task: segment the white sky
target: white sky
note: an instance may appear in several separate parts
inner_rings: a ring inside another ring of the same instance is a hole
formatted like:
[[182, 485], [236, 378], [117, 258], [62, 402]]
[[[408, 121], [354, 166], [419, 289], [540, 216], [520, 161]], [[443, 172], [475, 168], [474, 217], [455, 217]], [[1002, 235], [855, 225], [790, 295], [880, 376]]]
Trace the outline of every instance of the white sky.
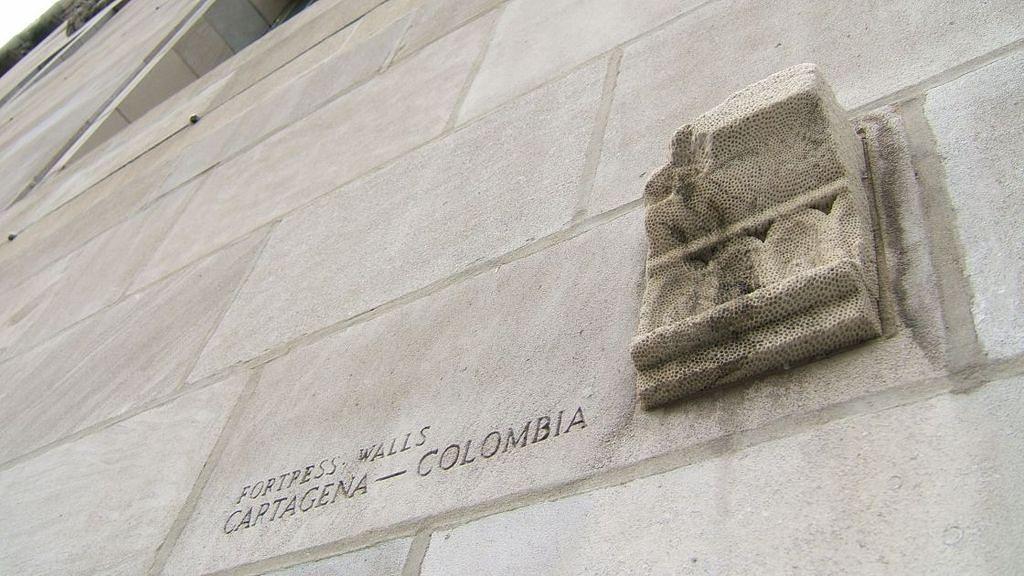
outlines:
[[0, 0], [0, 46], [4, 45], [12, 38], [26, 28], [54, 4], [58, 0]]

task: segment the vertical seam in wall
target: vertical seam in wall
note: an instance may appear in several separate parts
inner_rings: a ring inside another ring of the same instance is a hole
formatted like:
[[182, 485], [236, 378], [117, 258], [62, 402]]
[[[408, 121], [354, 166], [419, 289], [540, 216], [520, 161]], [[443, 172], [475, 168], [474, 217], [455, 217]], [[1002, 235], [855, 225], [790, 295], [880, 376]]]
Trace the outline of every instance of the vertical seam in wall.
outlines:
[[459, 117], [466, 100], [494, 41], [498, 26], [502, 18], [506, 5], [502, 5], [480, 17], [486, 17], [486, 14], [493, 14], [493, 20], [487, 33], [485, 41], [468, 75], [451, 114], [442, 133], [443, 134], [453, 131], [459, 123]]
[[[139, 275], [146, 269], [159, 249], [173, 232], [178, 222], [185, 212], [193, 197], [198, 191], [198, 186], [190, 189], [184, 188], [175, 189], [186, 196], [178, 207], [167, 226], [163, 235], [158, 239], [148, 258], [141, 260], [131, 272], [127, 283], [114, 304], [124, 299], [129, 295], [140, 291], [152, 282], [133, 291], [132, 288]], [[158, 202], [173, 193], [173, 191], [158, 197], [148, 206], [111, 228], [110, 231], [118, 226], [125, 225], [133, 218], [145, 218], [146, 211], [155, 207]]]
[[150, 576], [161, 574], [170, 555], [196, 507], [200, 497], [232, 435], [256, 390], [262, 375], [262, 366], [250, 372], [246, 383], [221, 430], [216, 442], [208, 456], [190, 492], [178, 513], [167, 534], [155, 552], [153, 562], [147, 572]]
[[312, 50], [321, 43], [351, 27], [340, 47], [336, 50], [339, 53], [346, 51], [354, 35], [365, 22], [367, 14], [365, 14], [354, 21], [333, 32], [321, 41], [300, 53], [294, 60], [299, 58]]
[[406, 43], [408, 39], [408, 33], [416, 22], [423, 10], [422, 3], [407, 14], [408, 20], [408, 25], [402, 33], [387, 61], [388, 67], [394, 61], [398, 59], [402, 51], [406, 47]]
[[607, 126], [610, 116], [624, 51], [620, 46], [609, 52], [606, 74], [603, 85], [601, 98], [597, 113], [595, 117], [577, 193], [576, 204], [572, 218], [573, 222], [580, 221], [585, 217], [592, 194], [597, 172], [603, 152], [604, 142]]
[[427, 530], [417, 533], [410, 545], [409, 550], [400, 576], [419, 576], [421, 573], [422, 564], [425, 558], [431, 538], [431, 533], [428, 529]]
[[[707, 6], [728, 0], [709, 0], [684, 10], [654, 26], [638, 33], [616, 44], [606, 46], [604, 50], [581, 62], [564, 69], [553, 71], [536, 84], [531, 84], [518, 92], [502, 95], [497, 104], [492, 107], [478, 112], [472, 117], [465, 120], [478, 118], [494, 112], [495, 110], [532, 92], [564, 77], [595, 61], [605, 57], [616, 48], [626, 49], [632, 45], [665, 29]], [[514, 0], [508, 0], [502, 7]]]
[[[250, 6], [259, 16], [262, 21], [268, 26], [268, 32], [270, 28], [273, 24], [273, 21], [268, 21], [266, 16], [255, 6], [251, 0], [245, 0]], [[235, 53], [233, 49], [232, 48], [232, 52]]]
[[[172, 53], [178, 57], [187, 69], [195, 77], [179, 89], [178, 91], [182, 90], [200, 78], [204, 74], [199, 74], [177, 49], [184, 37], [183, 35], [174, 45], [168, 53], [163, 56], [166, 57]], [[177, 91], [176, 91], [169, 96], [158, 102], [152, 107], [142, 112], [142, 115], [144, 115], [175, 95]], [[189, 32], [193, 29], [198, 22], [198, 21], [189, 28]]]
[[426, 41], [414, 49], [404, 53], [403, 54], [400, 50], [396, 57], [396, 61], [403, 61], [419, 53], [435, 43], [441, 40], [449, 35], [473, 24], [479, 20], [488, 17], [493, 13], [504, 9], [510, 0], [505, 0], [488, 9], [467, 18], [440, 33], [440, 35]]
[[[416, 10], [411, 13], [403, 16], [406, 20], [401, 33], [398, 39], [392, 47], [384, 61], [377, 71], [377, 74], [383, 73], [389, 68], [403, 46], [408, 33], [412, 26]], [[346, 44], [351, 39], [351, 35], [346, 40]], [[358, 31], [355, 29], [352, 34]]]
[[189, 364], [188, 369], [183, 375], [175, 390], [182, 391], [187, 387], [190, 377], [212, 338], [234, 304], [242, 289], [255, 269], [259, 260], [260, 260], [274, 230], [280, 220], [276, 220], [265, 226], [264, 236], [255, 252], [247, 269], [234, 288], [230, 297], [219, 312], [215, 321], [211, 325], [203, 339], [202, 345], [197, 351], [193, 359]]

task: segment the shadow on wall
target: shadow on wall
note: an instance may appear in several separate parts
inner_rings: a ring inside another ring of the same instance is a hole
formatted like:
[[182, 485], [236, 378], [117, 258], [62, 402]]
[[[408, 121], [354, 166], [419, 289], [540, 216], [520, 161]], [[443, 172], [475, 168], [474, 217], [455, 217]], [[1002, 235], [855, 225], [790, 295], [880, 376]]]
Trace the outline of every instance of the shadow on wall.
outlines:
[[80, 157], [141, 117], [150, 110], [236, 54], [275, 27], [316, 0], [216, 0], [175, 45], [150, 66], [144, 76], [121, 101], [113, 112], [109, 114], [76, 153], [75, 158]]

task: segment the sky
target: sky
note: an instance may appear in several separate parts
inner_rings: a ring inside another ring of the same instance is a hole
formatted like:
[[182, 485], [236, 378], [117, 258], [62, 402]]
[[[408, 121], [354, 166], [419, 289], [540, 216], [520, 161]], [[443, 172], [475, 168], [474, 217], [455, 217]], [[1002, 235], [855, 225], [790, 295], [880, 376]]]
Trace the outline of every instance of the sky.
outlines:
[[58, 0], [0, 0], [0, 46], [4, 45], [12, 38], [26, 28], [54, 4]]

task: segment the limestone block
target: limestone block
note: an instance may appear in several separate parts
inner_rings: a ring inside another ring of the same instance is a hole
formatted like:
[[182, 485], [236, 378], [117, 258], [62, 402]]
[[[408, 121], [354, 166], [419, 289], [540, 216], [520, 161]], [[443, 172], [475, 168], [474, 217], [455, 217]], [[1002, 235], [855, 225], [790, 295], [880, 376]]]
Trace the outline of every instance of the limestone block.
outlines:
[[258, 40], [227, 64], [235, 70], [233, 77], [222, 93], [214, 101], [215, 106], [238, 94], [322, 42], [330, 36], [338, 34], [350, 34], [344, 30], [373, 8], [380, 4], [383, 0], [345, 0], [332, 2], [318, 1]]
[[0, 472], [0, 511], [5, 521], [0, 524], [0, 573], [20, 576], [87, 575], [130, 576], [146, 574], [209, 455], [247, 377], [240, 374], [215, 385], [186, 394], [166, 404], [123, 421]]
[[523, 0], [505, 3], [489, 49], [460, 112], [460, 121], [465, 121], [488, 112], [518, 95], [529, 91], [589, 60], [699, 4], [695, 0], [548, 0]]
[[182, 381], [254, 259], [264, 236], [259, 232], [138, 293], [129, 296], [55, 336], [39, 346], [0, 364], [0, 438], [0, 464], [65, 437], [173, 394]]
[[194, 377], [208, 374], [305, 334], [359, 314], [455, 273], [485, 258], [498, 256], [558, 230], [572, 217], [588, 141], [597, 112], [606, 63], [601, 61], [546, 87], [480, 121], [428, 145], [286, 217], [275, 230], [260, 261], [203, 354]]
[[478, 21], [409, 58], [244, 152], [214, 169], [193, 197], [165, 243], [158, 250], [144, 275], [160, 277], [307, 203], [408, 152], [443, 132], [479, 51], [483, 48], [488, 22]]
[[10, 242], [0, 245], [0, 265], [4, 272], [0, 277], [0, 292], [6, 291], [61, 258], [80, 248], [90, 240], [142, 209], [174, 166], [169, 158], [160, 158], [161, 149], [155, 150], [107, 177], [47, 215], [20, 234], [16, 242]]
[[501, 4], [501, 0], [426, 0], [417, 9], [404, 39], [402, 47], [398, 54], [399, 59], [417, 50], [439, 38], [473, 18]]
[[[116, 302], [125, 292], [136, 272], [163, 238], [163, 234], [173, 224], [176, 214], [188, 197], [186, 189], [162, 199], [152, 207], [93, 239], [79, 250], [49, 267], [13, 290], [15, 306], [0, 306], [0, 317], [7, 321], [0, 331], [0, 358], [40, 343], [67, 327]], [[15, 328], [13, 341], [5, 336], [12, 332], [9, 328]]]
[[5, 292], [5, 296], [0, 303], [0, 360], [8, 358], [37, 323], [46, 319], [43, 311], [49, 307], [53, 292], [73, 258], [69, 256], [59, 260], [15, 286], [8, 288]]
[[940, 0], [913, 0], [881, 3], [834, 0], [727, 0], [707, 3], [625, 48], [590, 210], [598, 213], [639, 198], [650, 175], [664, 163], [664, 143], [679, 125], [681, 119], [695, 117], [739, 89], [784, 68], [804, 62], [814, 62], [823, 69], [844, 108], [852, 110], [912, 86], [1023, 37], [1024, 4], [1017, 0], [990, 0], [982, 10], [975, 3]]
[[361, 18], [349, 38], [348, 47], [356, 46], [362, 43], [390, 27], [396, 22], [403, 21], [416, 9], [423, 0], [388, 0], [375, 8]]
[[636, 574], [1020, 574], [1024, 568], [1021, 552], [1024, 476], [1023, 382], [1019, 378], [990, 385], [969, 394], [954, 394], [877, 413], [839, 420], [790, 436], [617, 486], [499, 514], [433, 535], [420, 573], [424, 576], [465, 576], [483, 574], [515, 574], [573, 576]]
[[[263, 96], [230, 125], [233, 135], [224, 151], [224, 156], [230, 156], [265, 138], [270, 134], [300, 120], [323, 106], [337, 95], [347, 91], [373, 77], [381, 68], [406, 27], [406, 19], [402, 18], [378, 34], [354, 47], [345, 41], [343, 50], [334, 44], [336, 39], [347, 40], [343, 35], [335, 35], [291, 62], [249, 89]], [[267, 89], [282, 78], [288, 81], [274, 90]]]
[[[252, 395], [169, 560], [165, 576], [205, 574], [339, 541], [399, 530], [420, 519], [492, 503], [511, 503], [517, 495], [575, 482], [661, 455], [700, 452], [767, 427], [775, 431], [791, 422], [849, 410], [867, 396], [937, 381], [940, 377], [905, 334], [877, 340], [843, 354], [663, 410], [640, 411], [635, 398], [635, 372], [627, 352], [641, 298], [645, 250], [642, 210], [635, 210], [580, 235], [386, 311], [372, 319], [302, 346], [267, 364]], [[257, 300], [275, 319], [235, 335], [253, 334], [276, 321], [286, 302], [309, 298], [296, 277], [276, 288], [261, 282], [270, 297]], [[280, 262], [277, 254], [319, 253], [331, 240], [340, 243], [340, 233], [315, 244], [284, 244], [272, 255], [270, 241], [259, 262]], [[328, 501], [337, 493], [337, 480], [344, 480], [352, 497], [343, 496], [318, 508], [308, 502], [329, 483]], [[302, 495], [319, 486], [290, 513], [272, 510], [275, 500]], [[274, 477], [273, 493], [239, 499], [241, 490]], [[280, 475], [312, 466], [310, 477], [281, 484]], [[319, 471], [319, 462], [336, 457], [341, 476]], [[357, 481], [367, 472], [367, 492], [353, 492], [350, 473]], [[568, 429], [577, 407], [582, 408], [586, 423]], [[248, 528], [235, 529], [248, 508], [254, 509]], [[490, 212], [507, 212], [493, 202], [484, 202]], [[495, 430], [503, 437], [501, 451], [495, 451]], [[521, 444], [508, 446], [511, 427]], [[448, 213], [437, 213], [433, 220], [449, 222]], [[318, 283], [307, 264], [299, 270]], [[521, 440], [524, 427], [531, 436], [525, 446]], [[475, 227], [502, 229], [485, 221]], [[324, 309], [333, 301], [317, 295]], [[415, 262], [397, 268], [418, 270]], [[368, 448], [374, 456], [358, 458]]]
[[197, 182], [201, 182], [204, 178], [195, 178], [199, 175], [227, 159], [227, 145], [235, 136], [237, 131], [235, 126], [228, 124], [216, 125], [212, 123], [205, 125], [201, 122], [195, 129], [198, 135], [193, 138], [191, 143], [184, 147], [174, 162], [173, 167], [166, 179], [162, 181], [159, 188], [162, 193], [170, 192], [185, 186], [192, 186]]
[[929, 92], [926, 99], [925, 112], [935, 134], [937, 149], [945, 168], [947, 189], [956, 215], [956, 231], [963, 248], [965, 270], [973, 297], [971, 305], [978, 338], [988, 357], [1003, 359], [1020, 355], [1024, 350], [1024, 232], [1024, 171], [1020, 160], [1024, 150], [1024, 124], [1020, 121], [1024, 106], [1024, 55], [1019, 52]]
[[671, 163], [654, 175], [646, 188], [649, 253], [638, 333], [630, 348], [638, 373], [638, 396], [648, 409], [718, 385], [819, 356], [880, 335], [871, 215], [861, 176], [864, 169], [862, 147], [827, 84], [813, 65], [797, 65], [737, 93], [675, 134]]
[[412, 538], [403, 538], [358, 551], [269, 573], [265, 576], [325, 576], [329, 575], [364, 576], [385, 576], [401, 574], [403, 565], [408, 554]]

